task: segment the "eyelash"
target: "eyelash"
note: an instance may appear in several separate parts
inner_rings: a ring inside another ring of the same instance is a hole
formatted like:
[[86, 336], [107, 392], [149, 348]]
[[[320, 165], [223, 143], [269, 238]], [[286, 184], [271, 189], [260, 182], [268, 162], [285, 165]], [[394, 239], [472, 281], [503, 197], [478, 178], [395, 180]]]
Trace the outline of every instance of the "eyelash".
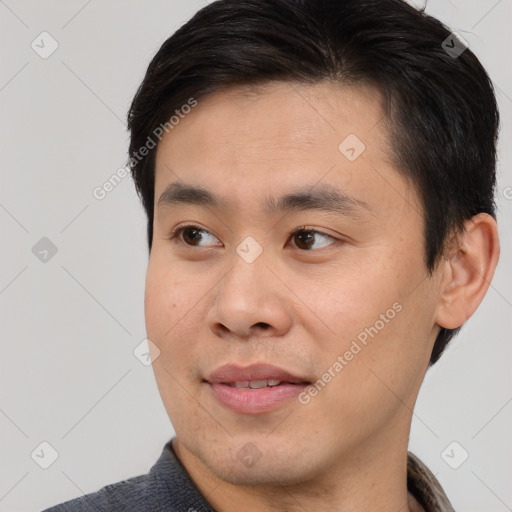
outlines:
[[[195, 229], [201, 232], [205, 232], [211, 234], [208, 230], [202, 228], [196, 225], [191, 224], [178, 227], [170, 234], [169, 239], [177, 243], [184, 245], [189, 248], [196, 248], [201, 249], [202, 247], [198, 246], [194, 246], [186, 243], [181, 240], [180, 235], [187, 229]], [[336, 241], [336, 239], [332, 236], [317, 230], [313, 229], [308, 229], [307, 226], [302, 226], [290, 233], [289, 240], [295, 236], [300, 233], [312, 233], [324, 236]], [[305, 250], [297, 247], [295, 248], [304, 252], [310, 252], [313, 250]]]

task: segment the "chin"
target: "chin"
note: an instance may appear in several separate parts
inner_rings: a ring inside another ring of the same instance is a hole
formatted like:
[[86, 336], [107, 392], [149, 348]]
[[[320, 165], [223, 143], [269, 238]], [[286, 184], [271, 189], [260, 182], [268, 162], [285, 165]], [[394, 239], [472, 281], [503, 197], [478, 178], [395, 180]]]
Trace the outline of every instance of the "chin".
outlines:
[[251, 446], [233, 451], [230, 458], [210, 457], [204, 462], [217, 478], [234, 485], [251, 486], [277, 486], [301, 484], [308, 480], [314, 478], [314, 468], [310, 463], [302, 464], [297, 454], [277, 454], [273, 451], [268, 453], [266, 457], [263, 453], [258, 459], [258, 454]]

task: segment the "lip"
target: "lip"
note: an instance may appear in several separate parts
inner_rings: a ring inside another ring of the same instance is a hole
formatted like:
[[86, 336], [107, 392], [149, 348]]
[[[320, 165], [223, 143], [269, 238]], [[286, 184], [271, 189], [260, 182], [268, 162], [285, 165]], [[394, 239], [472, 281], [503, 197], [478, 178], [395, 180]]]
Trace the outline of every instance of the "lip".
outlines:
[[[259, 414], [277, 409], [296, 396], [311, 383], [307, 379], [277, 366], [266, 364], [255, 364], [248, 366], [242, 366], [229, 363], [218, 368], [209, 375], [205, 381], [216, 400], [226, 407], [240, 414]], [[238, 381], [263, 380], [273, 379], [283, 381], [279, 385], [257, 389], [237, 388], [231, 386]]]
[[261, 364], [252, 364], [248, 366], [243, 366], [235, 364], [229, 364], [223, 365], [212, 372], [206, 379], [210, 383], [233, 383], [237, 381], [251, 380], [274, 379], [294, 383], [308, 382], [308, 379], [290, 372], [275, 365]]

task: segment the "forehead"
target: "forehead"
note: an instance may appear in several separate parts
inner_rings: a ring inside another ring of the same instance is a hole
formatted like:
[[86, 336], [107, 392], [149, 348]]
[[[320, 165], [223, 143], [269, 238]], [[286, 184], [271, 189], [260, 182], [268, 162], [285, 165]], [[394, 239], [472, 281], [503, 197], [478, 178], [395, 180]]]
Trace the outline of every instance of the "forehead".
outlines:
[[[381, 194], [383, 185], [390, 180], [403, 180], [393, 168], [381, 93], [371, 86], [350, 87], [328, 82], [315, 85], [307, 85], [295, 83], [273, 83], [255, 87], [231, 87], [208, 95], [167, 134], [157, 147], [155, 193], [156, 202], [168, 183], [180, 181], [213, 189], [221, 196], [230, 196], [242, 208], [252, 196], [267, 197], [270, 190], [282, 193], [299, 185], [312, 186], [319, 183], [331, 185], [366, 202], [365, 196], [372, 193]], [[388, 201], [402, 201], [404, 192], [398, 193], [391, 182]], [[382, 178], [391, 171], [395, 176]]]
[[193, 138], [198, 144], [198, 149], [202, 150], [210, 144], [216, 144], [216, 150], [239, 144], [245, 147], [262, 146], [286, 149], [294, 147], [298, 150], [307, 150], [320, 145], [337, 149], [337, 145], [347, 133], [353, 133], [364, 139], [372, 131], [372, 137], [385, 135], [382, 94], [375, 88], [368, 85], [355, 87], [345, 86], [332, 82], [324, 82], [314, 85], [308, 85], [291, 82], [274, 82], [263, 85], [225, 88], [200, 100], [194, 110], [180, 121], [165, 138], [175, 140], [177, 145], [184, 135], [189, 141]]

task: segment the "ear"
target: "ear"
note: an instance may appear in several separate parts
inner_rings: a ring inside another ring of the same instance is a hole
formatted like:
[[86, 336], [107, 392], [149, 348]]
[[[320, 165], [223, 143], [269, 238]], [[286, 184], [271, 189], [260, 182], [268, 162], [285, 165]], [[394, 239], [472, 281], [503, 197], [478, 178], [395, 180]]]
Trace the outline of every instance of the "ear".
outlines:
[[459, 235], [454, 243], [447, 250], [441, 263], [440, 298], [437, 306], [435, 318], [437, 324], [441, 327], [452, 329], [459, 327], [471, 317], [485, 296], [495, 271], [500, 251], [496, 220], [486, 213], [480, 213], [465, 222], [463, 233]]

